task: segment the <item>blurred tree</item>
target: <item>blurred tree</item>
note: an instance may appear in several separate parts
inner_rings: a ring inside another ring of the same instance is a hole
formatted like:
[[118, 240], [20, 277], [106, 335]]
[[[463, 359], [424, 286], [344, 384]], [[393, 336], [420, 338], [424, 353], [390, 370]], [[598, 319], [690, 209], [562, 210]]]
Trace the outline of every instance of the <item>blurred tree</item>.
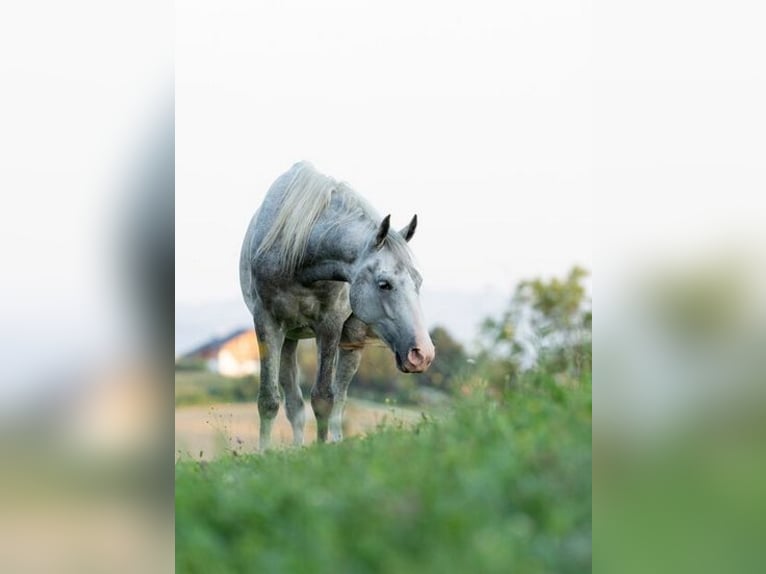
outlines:
[[462, 345], [450, 335], [446, 328], [437, 325], [429, 334], [436, 349], [436, 357], [429, 370], [418, 376], [418, 384], [423, 384], [447, 392], [453, 392], [455, 388], [455, 383], [461, 374], [465, 371], [468, 357]]
[[382, 399], [386, 397], [401, 399], [408, 389], [408, 382], [400, 376], [393, 353], [380, 341], [372, 341], [367, 344], [364, 350], [359, 368], [349, 388], [351, 393], [357, 393], [371, 398]]
[[512, 377], [522, 368], [534, 364], [554, 373], [566, 373], [575, 377], [591, 367], [591, 338], [592, 314], [583, 283], [589, 272], [581, 267], [575, 265], [563, 279], [555, 278], [546, 281], [539, 278], [520, 282], [514, 292], [508, 308], [499, 319], [487, 318], [481, 326], [483, 358], [499, 361], [500, 367]]

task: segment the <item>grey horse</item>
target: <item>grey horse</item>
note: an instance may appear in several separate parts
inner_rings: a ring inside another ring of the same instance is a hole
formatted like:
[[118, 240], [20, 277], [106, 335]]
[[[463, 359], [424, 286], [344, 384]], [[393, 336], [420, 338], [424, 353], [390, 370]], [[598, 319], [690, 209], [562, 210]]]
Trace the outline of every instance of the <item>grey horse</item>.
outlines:
[[418, 296], [422, 278], [415, 268], [408, 244], [417, 226], [417, 215], [400, 231], [390, 230], [390, 216], [381, 219], [369, 204], [346, 184], [319, 173], [307, 162], [298, 162], [276, 180], [250, 222], [243, 243], [240, 260], [240, 281], [244, 300], [253, 317], [261, 359], [260, 388], [258, 403], [260, 418], [260, 451], [269, 449], [272, 424], [278, 412], [281, 385], [295, 445], [302, 445], [305, 419], [303, 396], [297, 380], [297, 343], [302, 338], [316, 338], [318, 351], [317, 378], [311, 392], [311, 404], [316, 417], [319, 441], [342, 440], [342, 419], [348, 387], [360, 363], [362, 350], [368, 337], [381, 338], [394, 353], [399, 370], [413, 374], [427, 370], [436, 352], [426, 328]]

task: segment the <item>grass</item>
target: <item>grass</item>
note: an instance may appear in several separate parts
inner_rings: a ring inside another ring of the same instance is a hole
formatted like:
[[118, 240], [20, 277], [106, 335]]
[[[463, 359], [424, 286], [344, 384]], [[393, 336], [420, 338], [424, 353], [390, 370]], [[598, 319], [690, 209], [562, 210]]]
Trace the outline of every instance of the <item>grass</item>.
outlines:
[[209, 462], [182, 460], [176, 465], [176, 570], [183, 573], [234, 572], [336, 573], [585, 572], [591, 570], [591, 405], [589, 380], [565, 388], [545, 376], [534, 376], [502, 397], [492, 399], [481, 384], [474, 384], [474, 392], [458, 401], [449, 415], [435, 419], [427, 417], [413, 429], [386, 428], [363, 438], [354, 438], [337, 445], [313, 445], [305, 449], [277, 451], [266, 455], [228, 456]]
[[189, 369], [175, 369], [175, 406], [211, 404], [222, 402], [253, 402], [257, 399], [258, 389], [257, 377], [249, 376], [236, 378], [226, 377], [210, 371]]

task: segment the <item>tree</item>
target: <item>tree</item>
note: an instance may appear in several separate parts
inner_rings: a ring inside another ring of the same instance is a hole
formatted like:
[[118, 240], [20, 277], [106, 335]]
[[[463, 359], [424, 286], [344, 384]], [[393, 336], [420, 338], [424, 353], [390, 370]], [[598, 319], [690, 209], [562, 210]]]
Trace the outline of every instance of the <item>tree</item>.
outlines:
[[563, 279], [555, 278], [548, 280], [538, 278], [520, 282], [515, 289], [508, 308], [499, 319], [486, 318], [481, 328], [484, 345], [484, 354], [498, 361], [512, 374], [523, 368], [536, 365], [552, 372], [563, 372], [576, 377], [585, 369], [591, 368], [591, 332], [592, 314], [583, 281], [589, 275], [585, 269], [575, 265]]
[[455, 382], [465, 370], [468, 358], [462, 345], [450, 335], [446, 328], [437, 325], [429, 334], [436, 349], [436, 357], [433, 363], [426, 372], [418, 376], [418, 383], [426, 385], [447, 392], [453, 392], [455, 388]]

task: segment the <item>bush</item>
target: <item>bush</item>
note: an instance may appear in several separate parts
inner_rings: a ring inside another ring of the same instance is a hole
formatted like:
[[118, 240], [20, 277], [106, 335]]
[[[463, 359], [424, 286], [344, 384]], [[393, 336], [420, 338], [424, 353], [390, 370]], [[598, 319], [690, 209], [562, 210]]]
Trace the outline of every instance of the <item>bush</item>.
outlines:
[[513, 388], [494, 397], [487, 390], [490, 385], [479, 379], [466, 380], [458, 387], [463, 394], [448, 415], [437, 419], [427, 417], [413, 430], [388, 428], [367, 437], [350, 439], [338, 445], [315, 445], [265, 454], [223, 458], [209, 463], [181, 461], [176, 466], [176, 566], [178, 572], [355, 572], [437, 573], [462, 572], [590, 572], [591, 566], [591, 407], [589, 375], [563, 386], [547, 373], [537, 371], [524, 374]]

